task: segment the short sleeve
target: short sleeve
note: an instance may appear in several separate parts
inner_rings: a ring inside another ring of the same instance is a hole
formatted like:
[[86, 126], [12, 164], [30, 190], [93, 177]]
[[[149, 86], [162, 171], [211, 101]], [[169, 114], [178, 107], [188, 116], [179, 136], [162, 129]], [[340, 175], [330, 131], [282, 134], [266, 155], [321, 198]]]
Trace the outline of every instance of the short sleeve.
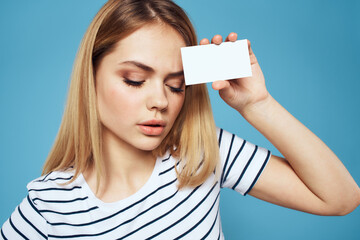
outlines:
[[39, 211], [31, 198], [31, 193], [29, 192], [28, 196], [17, 206], [15, 210], [11, 215], [9, 219], [4, 223], [1, 229], [0, 239], [47, 239], [47, 223]]
[[245, 196], [252, 188], [261, 174], [271, 156], [271, 151], [253, 144], [241, 138], [222, 129], [217, 129], [219, 147], [221, 166], [221, 187], [230, 188]]

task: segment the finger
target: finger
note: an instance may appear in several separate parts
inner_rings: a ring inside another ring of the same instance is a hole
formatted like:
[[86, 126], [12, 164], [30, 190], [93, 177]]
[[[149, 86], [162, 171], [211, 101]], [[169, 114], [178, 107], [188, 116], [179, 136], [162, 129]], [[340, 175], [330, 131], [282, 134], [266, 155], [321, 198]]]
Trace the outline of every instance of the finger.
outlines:
[[221, 44], [223, 40], [221, 35], [215, 35], [212, 39], [211, 43], [216, 44]]
[[254, 54], [251, 48], [251, 43], [248, 39], [247, 41], [249, 52], [250, 55]]
[[215, 90], [220, 90], [229, 86], [231, 84], [227, 81], [222, 80], [220, 81], [216, 81], [212, 83], [212, 88]]
[[237, 40], [237, 33], [233, 32], [231, 32], [227, 37], [225, 41], [228, 42], [229, 41], [233, 42]]
[[247, 40], [249, 52], [250, 59], [250, 63], [253, 64], [257, 63], [257, 59], [251, 47], [251, 42], [248, 40]]
[[205, 45], [210, 43], [208, 39], [206, 38], [205, 38], [201, 40], [199, 44], [201, 45]]

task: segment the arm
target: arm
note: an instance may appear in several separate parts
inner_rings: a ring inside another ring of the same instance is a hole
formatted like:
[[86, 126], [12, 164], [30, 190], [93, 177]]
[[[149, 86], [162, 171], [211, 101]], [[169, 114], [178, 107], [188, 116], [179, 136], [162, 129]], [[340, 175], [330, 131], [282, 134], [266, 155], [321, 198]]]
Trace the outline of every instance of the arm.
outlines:
[[7, 221], [3, 225], [0, 232], [0, 239], [47, 239], [47, 223], [38, 210], [29, 195], [16, 207], [16, 208]]
[[269, 162], [258, 182], [249, 194], [258, 198], [280, 205], [303, 211], [321, 215], [343, 215], [351, 212], [360, 204], [360, 190], [344, 166], [331, 150], [316, 136], [289, 113], [277, 102], [270, 95], [267, 101], [262, 104], [243, 112], [242, 115], [270, 141], [283, 155], [285, 159], [273, 156]]
[[[256, 58], [249, 45], [250, 59], [253, 73], [252, 77], [223, 81], [214, 82], [212, 86], [218, 91], [223, 100], [236, 110], [251, 124], [260, 132], [281, 152], [285, 159], [276, 156], [272, 156], [258, 181], [249, 194], [260, 199], [286, 207], [319, 215], [342, 215], [352, 212], [360, 203], [360, 190], [354, 180], [338, 158], [323, 142], [289, 113], [267, 92], [263, 75]], [[226, 40], [234, 42], [237, 38], [236, 33], [231, 33]], [[212, 39], [213, 43], [220, 44], [222, 40], [221, 36], [217, 35]], [[203, 39], [199, 44], [209, 44], [208, 39]]]

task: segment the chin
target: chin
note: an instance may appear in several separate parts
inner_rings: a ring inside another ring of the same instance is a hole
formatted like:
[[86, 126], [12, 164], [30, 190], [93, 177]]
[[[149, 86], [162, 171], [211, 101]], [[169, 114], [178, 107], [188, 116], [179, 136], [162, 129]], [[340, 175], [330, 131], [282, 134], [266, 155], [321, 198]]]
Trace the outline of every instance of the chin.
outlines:
[[156, 149], [159, 145], [155, 145], [157, 146], [152, 146], [146, 147], [148, 146], [143, 146], [139, 148], [138, 149], [142, 151], [149, 152], [150, 152]]
[[141, 143], [138, 143], [136, 147], [140, 150], [145, 151], [152, 151], [158, 147], [161, 143], [163, 139], [159, 140], [160, 139], [155, 140], [155, 139], [151, 141], [145, 141]]

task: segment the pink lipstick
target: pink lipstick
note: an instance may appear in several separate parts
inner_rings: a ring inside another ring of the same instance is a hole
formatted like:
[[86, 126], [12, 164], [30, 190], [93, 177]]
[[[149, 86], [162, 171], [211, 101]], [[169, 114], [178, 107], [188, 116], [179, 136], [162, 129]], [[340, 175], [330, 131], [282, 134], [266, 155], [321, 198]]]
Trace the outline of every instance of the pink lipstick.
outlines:
[[161, 134], [163, 131], [166, 125], [166, 123], [165, 121], [153, 119], [153, 120], [144, 121], [139, 123], [138, 125], [142, 133], [146, 135], [156, 136]]

